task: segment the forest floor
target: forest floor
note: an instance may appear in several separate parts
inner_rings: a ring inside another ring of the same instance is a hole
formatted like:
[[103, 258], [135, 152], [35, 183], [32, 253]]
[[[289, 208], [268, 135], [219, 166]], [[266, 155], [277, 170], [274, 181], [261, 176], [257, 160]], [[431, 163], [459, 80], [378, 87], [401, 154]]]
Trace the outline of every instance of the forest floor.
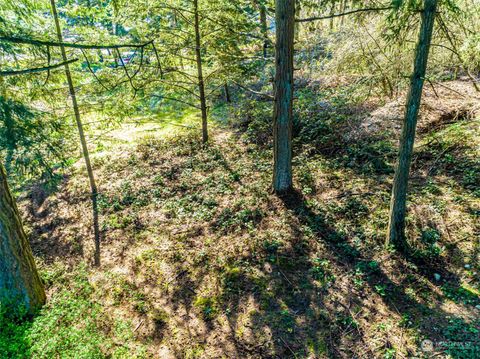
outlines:
[[[213, 125], [209, 146], [201, 146], [194, 116], [188, 113], [187, 119], [146, 121], [140, 126], [128, 125], [112, 133], [92, 157], [100, 191], [100, 206], [103, 235], [100, 268], [92, 268], [93, 248], [91, 213], [85, 170], [80, 160], [58, 190], [51, 193], [36, 185], [24, 194], [20, 204], [41, 274], [47, 285], [48, 303], [35, 320], [20, 327], [18, 353], [30, 353], [36, 358], [93, 358], [100, 357], [129, 358], [394, 358], [426, 357], [479, 358], [480, 354], [480, 100], [472, 99], [469, 84], [457, 80], [426, 91], [416, 146], [410, 191], [407, 232], [416, 253], [411, 259], [384, 247], [393, 165], [402, 113], [402, 99], [384, 104], [368, 104], [350, 116], [329, 148], [313, 148], [297, 143], [294, 164], [296, 193], [282, 199], [270, 193], [272, 161], [270, 148], [245, 141], [243, 133], [224, 124]], [[234, 109], [223, 108], [223, 115]]]

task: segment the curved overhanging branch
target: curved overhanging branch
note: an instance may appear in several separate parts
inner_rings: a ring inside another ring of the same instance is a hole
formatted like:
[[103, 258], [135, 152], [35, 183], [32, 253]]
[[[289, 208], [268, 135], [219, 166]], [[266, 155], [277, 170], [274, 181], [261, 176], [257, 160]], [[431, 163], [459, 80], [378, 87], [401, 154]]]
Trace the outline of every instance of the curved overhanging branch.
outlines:
[[275, 100], [274, 96], [273, 96], [270, 94], [262, 92], [256, 91], [247, 87], [244, 86], [237, 82], [232, 80], [232, 82], [238, 86], [246, 91], [259, 96], [266, 98], [266, 99], [271, 101]]
[[306, 18], [302, 19], [295, 19], [295, 22], [308, 22], [320, 20], [329, 19], [337, 17], [340, 17], [356, 13], [363, 12], [367, 12], [384, 11], [389, 10], [394, 8], [390, 6], [388, 7], [378, 7], [366, 8], [358, 9], [347, 11], [343, 13], [334, 14], [322, 16]]
[[168, 100], [178, 102], [189, 106], [198, 109], [200, 109], [200, 107], [196, 105], [186, 101], [183, 101], [183, 100], [171, 97], [159, 95], [155, 95], [155, 94], [151, 96], [157, 98], [158, 98], [161, 100]]
[[48, 66], [26, 69], [22, 70], [0, 71], [0, 77], [12, 76], [16, 75], [20, 75], [34, 73], [46, 71], [49, 71], [56, 68], [64, 66], [68, 64], [72, 63], [79, 60], [77, 59], [71, 59], [71, 60]]
[[98, 44], [88, 44], [72, 43], [53, 41], [47, 41], [11, 36], [0, 36], [0, 42], [2, 41], [19, 44], [26, 44], [38, 46], [45, 46], [58, 47], [62, 46], [70, 48], [85, 49], [109, 49], [132, 48], [143, 48], [149, 44], [153, 43], [153, 40], [140, 44], [110, 44], [104, 45]]

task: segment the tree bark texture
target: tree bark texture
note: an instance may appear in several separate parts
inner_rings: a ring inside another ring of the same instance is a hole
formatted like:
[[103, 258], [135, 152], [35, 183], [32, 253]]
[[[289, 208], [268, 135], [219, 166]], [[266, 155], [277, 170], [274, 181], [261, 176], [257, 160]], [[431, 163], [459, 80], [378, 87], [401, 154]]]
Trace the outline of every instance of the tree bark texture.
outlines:
[[295, 0], [276, 0], [276, 54], [275, 58], [276, 66], [276, 72], [274, 84], [275, 88], [275, 98], [273, 122], [274, 138], [274, 165], [273, 188], [276, 193], [281, 193], [288, 192], [292, 187], [292, 143], [293, 91], [293, 69], [295, 13]]
[[8, 186], [6, 175], [3, 165], [0, 163], [0, 302], [4, 305], [23, 305], [30, 313], [34, 313], [38, 309], [45, 303], [46, 298], [43, 285], [37, 271], [29, 243], [25, 234], [17, 207]]
[[416, 128], [426, 70], [434, 23], [437, 4], [437, 0], [425, 0], [420, 33], [415, 55], [414, 70], [411, 80], [410, 89], [407, 97], [406, 112], [401, 134], [398, 160], [395, 172], [390, 207], [390, 214], [388, 230], [387, 243], [392, 245], [402, 250], [406, 250], [408, 248], [405, 236], [406, 199], [409, 174], [413, 150]]

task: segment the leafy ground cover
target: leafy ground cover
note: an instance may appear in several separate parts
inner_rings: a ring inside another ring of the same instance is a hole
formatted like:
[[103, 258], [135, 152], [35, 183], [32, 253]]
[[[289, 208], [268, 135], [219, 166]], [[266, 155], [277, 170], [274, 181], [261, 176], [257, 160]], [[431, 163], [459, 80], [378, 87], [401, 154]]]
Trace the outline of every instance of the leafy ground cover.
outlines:
[[[81, 161], [75, 166], [56, 191], [47, 191], [39, 184], [24, 192], [21, 204], [35, 255], [48, 291], [48, 303], [36, 317], [20, 325], [21, 313], [0, 313], [0, 351], [4, 357], [121, 358], [385, 358], [426, 357], [477, 358], [480, 354], [480, 191], [480, 128], [477, 103], [469, 103], [448, 91], [427, 92], [415, 154], [407, 230], [416, 255], [409, 259], [384, 246], [396, 140], [402, 113], [400, 101], [383, 104], [348, 102], [348, 90], [344, 96], [318, 90], [318, 83], [299, 87], [296, 109], [295, 187], [297, 192], [281, 199], [270, 193], [271, 155], [269, 147], [270, 103], [250, 105], [248, 98], [232, 106], [216, 109], [212, 117], [223, 120], [214, 128], [211, 143], [202, 147], [190, 113], [184, 122], [180, 117], [154, 119], [118, 129], [96, 153], [93, 161], [99, 184], [103, 236], [101, 269], [91, 269], [93, 252], [87, 182]], [[456, 81], [448, 86], [468, 92], [468, 84]], [[229, 118], [243, 119], [242, 126], [229, 127]], [[158, 130], [157, 121], [171, 123], [167, 130]]]

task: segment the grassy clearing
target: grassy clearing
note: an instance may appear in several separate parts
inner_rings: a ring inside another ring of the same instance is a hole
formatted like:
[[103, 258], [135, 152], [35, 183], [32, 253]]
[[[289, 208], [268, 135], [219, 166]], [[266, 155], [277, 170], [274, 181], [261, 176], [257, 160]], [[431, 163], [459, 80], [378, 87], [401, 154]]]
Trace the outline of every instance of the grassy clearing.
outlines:
[[[475, 358], [479, 356], [480, 306], [478, 154], [480, 135], [478, 118], [437, 126], [419, 134], [409, 203], [408, 236], [418, 253], [409, 261], [383, 246], [397, 131], [394, 125], [376, 131], [373, 137], [360, 131], [375, 122], [369, 107], [355, 108], [336, 97], [318, 101], [323, 119], [305, 115], [302, 99], [310, 102], [315, 92], [307, 88], [300, 94], [295, 165], [295, 194], [281, 199], [269, 193], [271, 166], [268, 120], [270, 113], [260, 105], [227, 109], [231, 115], [249, 119], [235, 130], [215, 128], [210, 145], [202, 147], [197, 131], [177, 126], [163, 128], [159, 135], [150, 121], [140, 128], [122, 130], [94, 161], [101, 193], [100, 202], [104, 234], [101, 270], [90, 269], [93, 248], [87, 186], [81, 166], [65, 182], [60, 191], [39, 201], [24, 201], [22, 205], [41, 272], [48, 287], [49, 303], [35, 319], [20, 326], [10, 326], [12, 319], [3, 314], [0, 349], [10, 356], [61, 357], [262, 358], [279, 357], [284, 358], [333, 357], [387, 358], [425, 356], [425, 339], [434, 341], [434, 352], [454, 358]], [[118, 152], [119, 141], [127, 145]], [[428, 126], [428, 117], [420, 125]]]

